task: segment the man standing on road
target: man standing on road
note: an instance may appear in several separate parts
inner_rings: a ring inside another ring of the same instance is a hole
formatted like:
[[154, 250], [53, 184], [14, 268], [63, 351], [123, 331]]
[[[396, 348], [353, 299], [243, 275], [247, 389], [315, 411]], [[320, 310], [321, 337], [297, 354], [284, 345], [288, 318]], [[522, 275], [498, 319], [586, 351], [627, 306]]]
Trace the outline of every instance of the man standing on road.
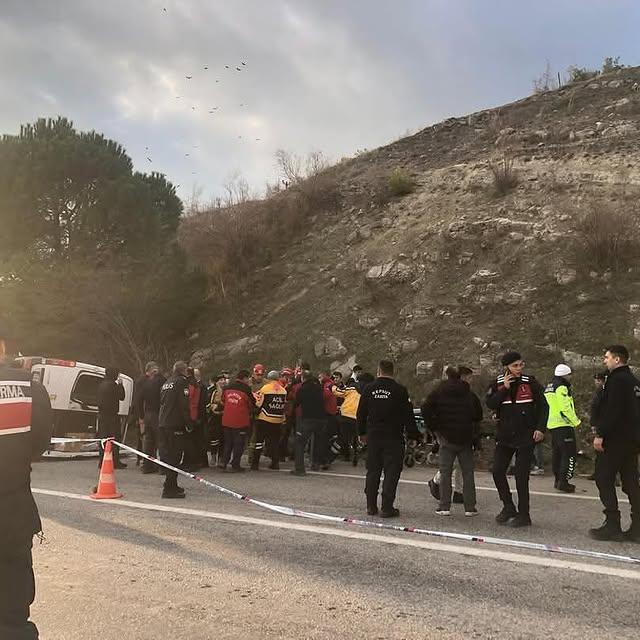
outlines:
[[[107, 367], [105, 373], [105, 377], [98, 387], [98, 434], [100, 438], [114, 438], [119, 441], [121, 437], [121, 428], [119, 414], [119, 403], [125, 399], [125, 392], [122, 382], [119, 378], [119, 371], [111, 367]], [[119, 469], [126, 468], [126, 464], [120, 461], [120, 453], [118, 447], [114, 447], [113, 452], [114, 468]], [[102, 464], [103, 450], [101, 446], [99, 466]]]
[[37, 628], [29, 619], [29, 609], [35, 597], [35, 584], [32, 566], [32, 538], [43, 529], [30, 486], [31, 461], [41, 455], [49, 445], [53, 423], [53, 417], [48, 394], [41, 384], [30, 380], [29, 372], [6, 367], [0, 353], [0, 639], [5, 640], [34, 640], [39, 637]]
[[[186, 428], [190, 421], [189, 388], [187, 378], [187, 364], [183, 361], [179, 361], [174, 364], [172, 377], [164, 383], [161, 389], [159, 419], [160, 441], [160, 452], [161, 460], [175, 467], [179, 466], [184, 449], [184, 443]], [[185, 491], [177, 484], [177, 472], [166, 469], [162, 498], [168, 499], [185, 498]]]
[[308, 441], [313, 437], [311, 450], [312, 462], [312, 470], [319, 470], [321, 465], [325, 465], [327, 458], [326, 444], [328, 444], [325, 437], [327, 415], [325, 409], [325, 394], [330, 393], [321, 386], [319, 379], [306, 369], [303, 373], [303, 381], [295, 397], [295, 406], [300, 408], [300, 418], [296, 421], [295, 444], [295, 467], [290, 473], [294, 475], [301, 476], [306, 475], [304, 460], [304, 454]]
[[[601, 500], [604, 507], [605, 521], [601, 527], [590, 529], [590, 537], [599, 540], [624, 540], [640, 542], [640, 491], [638, 469], [638, 452], [640, 448], [640, 382], [633, 374], [628, 366], [629, 356], [628, 350], [622, 345], [614, 345], [607, 348], [604, 358], [604, 363], [609, 372], [603, 389], [593, 445], [597, 453], [595, 477]], [[621, 529], [621, 520], [615, 484], [616, 476], [619, 472], [623, 491], [627, 495], [631, 506], [631, 527], [623, 533]]]
[[[544, 390], [534, 377], [523, 374], [524, 362], [520, 354], [515, 351], [509, 351], [503, 355], [501, 362], [505, 369], [489, 389], [486, 396], [486, 405], [496, 413], [498, 418], [495, 455], [493, 465], [493, 478], [504, 508], [496, 517], [498, 524], [507, 524], [513, 527], [531, 526], [530, 511], [529, 476], [535, 443], [543, 441], [548, 415], [548, 407], [544, 394]], [[514, 454], [516, 459], [515, 466], [515, 475], [518, 498], [518, 509], [515, 507], [507, 479], [507, 472]]]
[[252, 425], [256, 402], [250, 386], [250, 375], [248, 371], [242, 370], [237, 373], [236, 381], [226, 386], [222, 395], [222, 404], [223, 408], [222, 421], [224, 433], [224, 452], [221, 467], [223, 471], [227, 471], [227, 466], [231, 461], [231, 472], [236, 473], [244, 472], [245, 468], [241, 466], [241, 460]]
[[384, 470], [382, 493], [381, 516], [387, 518], [400, 516], [400, 512], [394, 505], [397, 488], [403, 466], [405, 447], [405, 430], [410, 439], [420, 439], [407, 389], [394, 380], [394, 365], [391, 361], [383, 360], [379, 363], [376, 380], [363, 389], [357, 412], [357, 428], [361, 443], [367, 445], [367, 470], [365, 488], [367, 503], [367, 513], [375, 516], [378, 512], [377, 500], [381, 475]]
[[256, 434], [256, 447], [252, 458], [251, 469], [255, 471], [259, 469], [260, 458], [263, 451], [271, 458], [270, 470], [279, 470], [279, 448], [282, 428], [285, 421], [285, 413], [287, 401], [287, 391], [279, 382], [280, 374], [276, 370], [268, 372], [268, 382], [259, 390], [257, 404], [258, 414], [255, 422]]
[[[161, 391], [166, 379], [160, 372], [160, 368], [156, 362], [150, 361], [145, 368], [145, 376], [140, 385], [140, 389], [137, 395], [138, 405], [135, 412], [141, 417], [139, 422], [143, 440], [143, 452], [155, 458], [159, 447], [159, 416], [161, 400]], [[158, 473], [158, 466], [143, 458], [142, 467], [142, 473]]]
[[576, 413], [569, 379], [572, 373], [571, 368], [565, 364], [558, 364], [555, 369], [553, 378], [544, 391], [549, 408], [547, 428], [551, 433], [552, 439], [552, 465], [555, 478], [554, 488], [565, 493], [575, 493], [576, 486], [568, 482], [574, 477], [577, 453], [577, 448], [575, 430], [581, 423]]
[[477, 514], [474, 469], [473, 444], [477, 436], [477, 426], [482, 420], [482, 409], [479, 398], [474, 394], [469, 385], [463, 378], [470, 370], [466, 367], [447, 367], [446, 374], [448, 378], [430, 393], [422, 409], [422, 413], [428, 427], [437, 434], [440, 447], [439, 452], [440, 480], [439, 484], [440, 502], [436, 514], [448, 517], [451, 513], [452, 476], [454, 464], [457, 460], [461, 468], [463, 480], [463, 496], [465, 515], [471, 517]]

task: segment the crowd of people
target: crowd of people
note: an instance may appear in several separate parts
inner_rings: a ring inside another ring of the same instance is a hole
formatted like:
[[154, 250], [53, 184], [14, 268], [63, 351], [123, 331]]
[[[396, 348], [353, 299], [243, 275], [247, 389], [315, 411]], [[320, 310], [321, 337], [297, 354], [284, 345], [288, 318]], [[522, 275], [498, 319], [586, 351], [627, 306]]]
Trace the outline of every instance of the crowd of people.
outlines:
[[[314, 374], [305, 362], [295, 368], [268, 371], [260, 363], [231, 377], [226, 370], [204, 382], [200, 370], [189, 368], [185, 362], [177, 362], [168, 381], [154, 362], [147, 364], [145, 376], [136, 383], [135, 409], [141, 430], [144, 451], [169, 463], [191, 471], [210, 465], [231, 473], [260, 470], [263, 457], [269, 458], [269, 469], [278, 470], [283, 460], [293, 460], [292, 475], [306, 476], [305, 458], [309, 458], [312, 471], [327, 470], [338, 456], [357, 466], [362, 450], [366, 449], [367, 477], [365, 487], [368, 514], [391, 518], [400, 514], [394, 505], [397, 485], [402, 471], [406, 442], [423, 439], [407, 390], [395, 381], [393, 363], [382, 360], [374, 377], [356, 365], [347, 378], [338, 371]], [[540, 448], [548, 432], [551, 445], [554, 486], [560, 492], [573, 493], [577, 456], [576, 429], [581, 423], [574, 405], [569, 365], [558, 363], [546, 388], [524, 370], [525, 364], [519, 352], [509, 350], [501, 359], [503, 370], [486, 392], [485, 404], [496, 424], [492, 475], [502, 506], [495, 521], [510, 527], [531, 526], [529, 476], [541, 471]], [[623, 345], [613, 345], [607, 349], [603, 360], [607, 370], [594, 375], [596, 387], [591, 408], [591, 424], [596, 461], [594, 477], [604, 506], [605, 523], [589, 532], [594, 539], [640, 541], [640, 495], [637, 454], [640, 449], [640, 385], [628, 367], [629, 353]], [[438, 501], [436, 515], [451, 516], [453, 502], [463, 502], [465, 517], [477, 515], [473, 452], [479, 447], [483, 404], [471, 388], [472, 368], [460, 366], [446, 368], [446, 378], [429, 395], [420, 410], [428, 431], [437, 437], [439, 471], [429, 484]], [[631, 504], [631, 526], [623, 533], [616, 491], [618, 476]], [[163, 498], [184, 498], [175, 473], [167, 471], [162, 494]], [[513, 497], [507, 477], [510, 472], [515, 476], [517, 503]], [[159, 468], [144, 460], [142, 473], [156, 473]], [[379, 485], [383, 471], [382, 504], [378, 510]], [[241, 465], [246, 451], [248, 468]]]
[[[305, 476], [305, 455], [309, 454], [312, 470], [327, 469], [337, 454], [357, 465], [360, 447], [367, 447], [365, 492], [367, 514], [390, 518], [400, 516], [394, 502], [405, 456], [405, 442], [422, 438], [407, 389], [395, 380], [393, 362], [381, 360], [375, 378], [356, 366], [345, 381], [339, 372], [314, 375], [308, 366], [267, 372], [261, 364], [238, 372], [232, 380], [226, 371], [204, 383], [200, 371], [177, 361], [168, 380], [152, 361], [136, 385], [134, 411], [141, 433], [143, 451], [173, 466], [193, 469], [212, 464], [224, 471], [239, 473], [245, 471], [241, 461], [247, 445], [250, 469], [259, 471], [262, 455], [270, 459], [270, 469], [278, 469], [283, 458], [293, 457], [293, 475]], [[486, 392], [485, 403], [497, 422], [492, 475], [503, 506], [495, 521], [515, 528], [531, 525], [529, 480], [536, 449], [550, 431], [553, 452], [552, 463], [556, 490], [571, 493], [576, 460], [576, 427], [581, 423], [574, 406], [570, 366], [560, 362], [546, 388], [524, 370], [525, 364], [519, 352], [509, 350], [502, 358], [503, 370]], [[18, 630], [26, 637], [37, 637], [36, 627], [27, 620], [34, 593], [31, 547], [33, 535], [41, 531], [41, 522], [30, 488], [30, 462], [48, 447], [54, 418], [46, 389], [27, 372], [4, 366], [0, 357], [0, 483], [3, 487], [0, 516], [6, 525], [0, 528], [0, 586], [3, 596], [0, 612], [0, 637]], [[588, 533], [597, 540], [640, 542], [640, 490], [638, 468], [640, 445], [640, 382], [629, 368], [629, 351], [622, 345], [608, 346], [604, 353], [605, 372], [596, 375], [590, 419], [596, 456], [595, 477], [606, 520]], [[473, 449], [478, 445], [482, 403], [470, 388], [471, 368], [449, 366], [444, 379], [429, 395], [421, 410], [428, 428], [436, 435], [440, 449], [437, 491], [439, 517], [452, 515], [452, 477], [456, 464], [460, 471], [459, 487], [466, 517], [477, 515]], [[99, 390], [99, 425], [103, 437], [118, 437], [117, 406], [124, 396], [116, 369], [109, 369]], [[623, 531], [616, 487], [618, 477], [631, 506], [631, 525]], [[162, 497], [185, 498], [174, 471], [166, 470]], [[513, 463], [518, 503], [513, 498], [506, 476]], [[143, 458], [142, 473], [156, 473], [158, 466]]]

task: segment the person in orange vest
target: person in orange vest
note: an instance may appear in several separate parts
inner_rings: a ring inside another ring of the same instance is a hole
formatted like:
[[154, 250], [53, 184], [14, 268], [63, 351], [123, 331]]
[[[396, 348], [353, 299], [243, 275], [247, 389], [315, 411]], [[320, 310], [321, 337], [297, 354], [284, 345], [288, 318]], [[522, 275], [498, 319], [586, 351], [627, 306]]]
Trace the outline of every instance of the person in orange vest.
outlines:
[[35, 582], [32, 564], [32, 540], [34, 535], [41, 532], [42, 525], [30, 487], [31, 461], [38, 458], [49, 446], [53, 425], [53, 415], [48, 394], [42, 384], [31, 380], [29, 371], [12, 369], [4, 365], [4, 357], [0, 356], [0, 460], [0, 580], [0, 638], [7, 640], [19, 639], [32, 640], [39, 638], [37, 626], [29, 620], [31, 606], [35, 597]]

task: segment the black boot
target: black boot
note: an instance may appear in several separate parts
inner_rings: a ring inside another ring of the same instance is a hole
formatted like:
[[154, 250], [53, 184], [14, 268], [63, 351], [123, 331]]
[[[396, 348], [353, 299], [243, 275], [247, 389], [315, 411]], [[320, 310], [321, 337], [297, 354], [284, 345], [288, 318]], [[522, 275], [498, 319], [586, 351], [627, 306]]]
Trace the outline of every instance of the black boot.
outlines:
[[378, 514], [377, 498], [377, 494], [371, 497], [367, 496], [367, 515], [374, 516]]
[[597, 528], [593, 528], [589, 530], [590, 537], [596, 540], [605, 541], [622, 541], [625, 539], [622, 532], [620, 524], [620, 517], [614, 518], [616, 517], [607, 516], [603, 525]]
[[258, 471], [259, 469], [259, 465], [261, 454], [260, 450], [256, 449], [253, 453], [251, 460], [251, 464], [250, 468], [254, 471]]
[[499, 514], [495, 518], [496, 522], [500, 524], [505, 524], [511, 519], [517, 517], [518, 513], [514, 505], [510, 504], [511, 505], [505, 505]]
[[567, 493], [575, 493], [576, 489], [576, 486], [572, 484], [565, 480], [566, 481], [559, 481], [556, 486], [555, 488], [559, 491]]

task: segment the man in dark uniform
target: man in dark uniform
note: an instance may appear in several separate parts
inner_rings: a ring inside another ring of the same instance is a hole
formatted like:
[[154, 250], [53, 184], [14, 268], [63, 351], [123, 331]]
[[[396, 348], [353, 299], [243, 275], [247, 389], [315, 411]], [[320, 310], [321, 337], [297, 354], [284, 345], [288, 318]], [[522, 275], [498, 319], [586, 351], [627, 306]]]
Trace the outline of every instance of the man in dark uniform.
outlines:
[[[174, 364], [172, 377], [162, 386], [160, 400], [159, 425], [160, 433], [160, 452], [161, 460], [175, 467], [179, 465], [184, 449], [184, 443], [186, 427], [190, 422], [189, 387], [187, 376], [187, 364], [183, 361], [179, 361]], [[166, 469], [162, 498], [185, 498], [185, 492], [177, 483], [177, 473]]]
[[[589, 534], [593, 539], [640, 542], [640, 491], [638, 469], [638, 453], [640, 449], [640, 382], [633, 374], [628, 365], [629, 351], [623, 345], [611, 345], [605, 352], [604, 363], [609, 372], [604, 385], [595, 423], [596, 435], [592, 444], [597, 453], [595, 475], [601, 501], [604, 507], [605, 521], [601, 527], [590, 529]], [[617, 474], [620, 474], [622, 489], [627, 496], [631, 507], [631, 526], [624, 533], [621, 528], [621, 519], [615, 483]]]
[[381, 475], [384, 470], [382, 493], [381, 516], [387, 518], [400, 516], [400, 512], [394, 505], [397, 487], [402, 470], [405, 450], [405, 431], [410, 439], [417, 439], [421, 437], [416, 425], [413, 410], [407, 389], [394, 380], [394, 365], [391, 361], [383, 360], [379, 363], [376, 380], [363, 388], [357, 412], [357, 425], [360, 442], [367, 445], [367, 471], [365, 487], [368, 515], [374, 515], [378, 513], [377, 499]]
[[[148, 362], [145, 368], [145, 377], [142, 381], [138, 396], [138, 406], [135, 411], [140, 418], [140, 426], [143, 438], [143, 451], [153, 457], [157, 456], [159, 433], [159, 418], [161, 389], [167, 379], [160, 372], [159, 366], [154, 362]], [[154, 473], [158, 471], [158, 466], [144, 459], [142, 465], [142, 474]]]
[[[125, 399], [125, 391], [119, 376], [119, 371], [111, 367], [107, 367], [105, 373], [105, 377], [98, 387], [98, 436], [101, 438], [114, 438], [119, 441], [121, 437], [121, 428], [119, 414], [119, 403]], [[127, 465], [121, 462], [119, 458], [119, 447], [113, 447], [113, 452], [114, 468], [118, 469], [122, 468], [126, 468]], [[101, 466], [103, 453], [102, 447], [101, 449], [99, 465]]]
[[39, 382], [30, 382], [30, 372], [8, 368], [0, 360], [0, 639], [5, 640], [31, 640], [39, 637], [37, 627], [29, 620], [29, 608], [35, 598], [35, 584], [32, 566], [32, 539], [42, 528], [37, 508], [30, 489], [31, 460], [41, 455], [48, 446], [51, 438], [53, 419], [49, 398], [45, 389]]

